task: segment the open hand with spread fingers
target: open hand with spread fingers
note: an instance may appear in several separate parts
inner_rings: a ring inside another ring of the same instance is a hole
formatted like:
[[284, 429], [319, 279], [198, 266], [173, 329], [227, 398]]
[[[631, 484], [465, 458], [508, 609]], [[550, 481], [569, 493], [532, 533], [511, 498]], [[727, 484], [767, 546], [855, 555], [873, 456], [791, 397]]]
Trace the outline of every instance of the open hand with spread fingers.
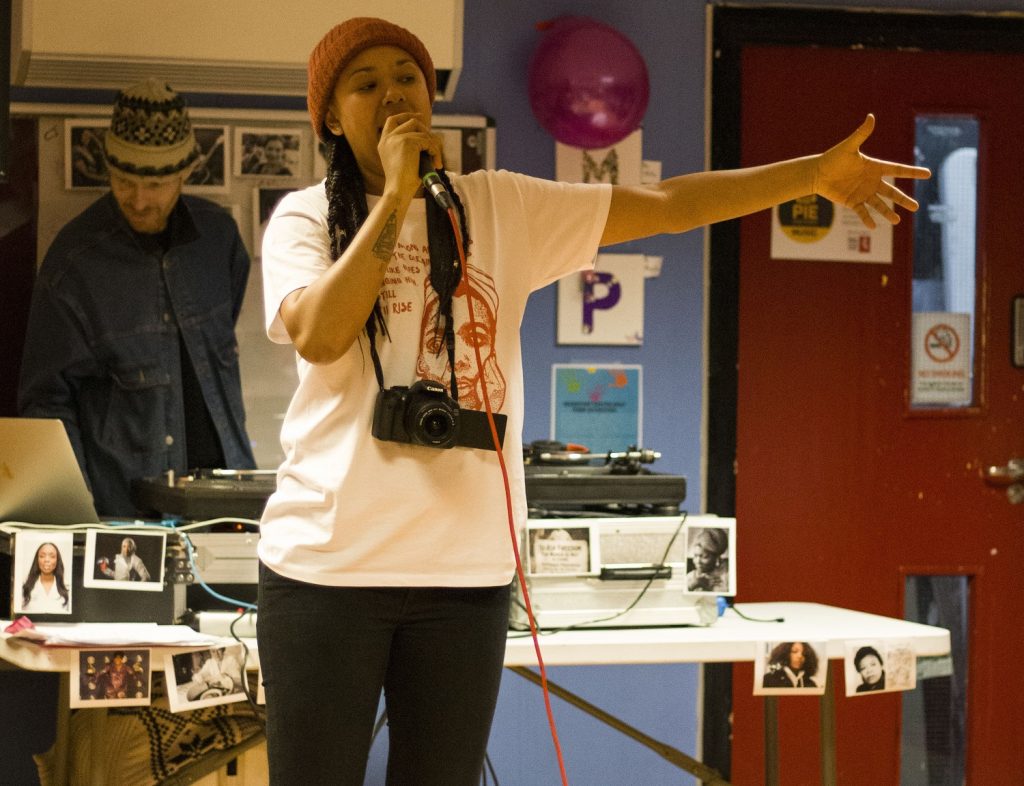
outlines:
[[819, 156], [814, 184], [815, 192], [837, 204], [843, 205], [855, 211], [868, 229], [876, 226], [874, 213], [893, 224], [899, 223], [900, 217], [894, 208], [895, 204], [912, 212], [918, 209], [917, 201], [892, 184], [885, 181], [885, 177], [898, 178], [926, 179], [932, 174], [927, 168], [903, 164], [872, 158], [861, 152], [861, 147], [874, 130], [875, 119], [873, 114], [868, 114], [862, 124], [848, 137]]

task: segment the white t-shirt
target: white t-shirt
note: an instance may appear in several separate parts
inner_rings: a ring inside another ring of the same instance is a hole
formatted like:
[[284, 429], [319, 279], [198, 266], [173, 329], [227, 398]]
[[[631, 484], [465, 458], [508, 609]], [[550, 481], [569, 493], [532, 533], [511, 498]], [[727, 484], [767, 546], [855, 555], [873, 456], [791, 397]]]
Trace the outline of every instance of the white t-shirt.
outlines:
[[[280, 433], [285, 456], [262, 520], [259, 557], [272, 570], [293, 579], [334, 586], [497, 586], [510, 582], [515, 567], [504, 485], [496, 451], [458, 447], [442, 449], [378, 440], [370, 434], [378, 386], [365, 334], [342, 357], [331, 364], [313, 365], [297, 356], [299, 382]], [[523, 389], [519, 329], [529, 293], [561, 277], [592, 266], [607, 217], [612, 190], [608, 185], [556, 183], [503, 171], [480, 171], [452, 179], [465, 208], [471, 244], [467, 270], [478, 328], [474, 336], [468, 319], [467, 298], [461, 286], [453, 301], [460, 407], [484, 410], [472, 341], [479, 346], [491, 410], [508, 415], [503, 451], [517, 527], [527, 517], [522, 453]], [[433, 331], [437, 299], [430, 287], [425, 201], [416, 198], [408, 211], [381, 292], [390, 340], [377, 336], [385, 388], [428, 378], [450, 385], [447, 351], [437, 352]], [[277, 312], [286, 295], [313, 282], [332, 264], [327, 231], [327, 198], [322, 184], [286, 195], [275, 210], [264, 237], [262, 257], [267, 333], [277, 343], [291, 343]]]

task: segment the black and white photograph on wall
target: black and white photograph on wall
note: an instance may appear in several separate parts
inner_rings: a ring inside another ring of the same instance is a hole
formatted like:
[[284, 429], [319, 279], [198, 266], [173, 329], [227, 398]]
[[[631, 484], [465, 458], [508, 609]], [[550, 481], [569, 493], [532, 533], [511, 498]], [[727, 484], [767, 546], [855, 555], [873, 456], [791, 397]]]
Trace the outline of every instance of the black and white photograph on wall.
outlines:
[[228, 191], [229, 179], [228, 162], [230, 158], [229, 131], [228, 126], [193, 124], [193, 130], [200, 153], [195, 166], [184, 183], [183, 190], [190, 193], [219, 193]]
[[86, 531], [86, 540], [83, 585], [94, 588], [139, 591], [161, 591], [163, 586], [166, 543], [166, 532], [123, 531], [90, 529]]
[[686, 574], [686, 592], [694, 594], [731, 595], [736, 594], [735, 547], [735, 531], [732, 525], [733, 519], [721, 521], [721, 526], [687, 523], [685, 535], [687, 547]]
[[14, 537], [12, 609], [12, 615], [23, 614], [31, 616], [45, 614], [67, 615], [72, 613], [73, 555], [73, 533], [59, 530], [19, 530]]
[[109, 174], [107, 170], [104, 148], [104, 137], [110, 121], [95, 118], [85, 119], [68, 119], [64, 120], [64, 136], [65, 188], [69, 190], [106, 190], [109, 186]]
[[270, 217], [274, 209], [283, 196], [297, 189], [293, 188], [265, 187], [253, 188], [252, 205], [253, 214], [252, 218], [253, 232], [253, 256], [257, 258], [261, 257], [262, 239]]
[[176, 712], [246, 700], [243, 678], [243, 649], [241, 644], [226, 647], [212, 648], [207, 650], [165, 655], [165, 674], [169, 705], [172, 712]]
[[802, 694], [819, 695], [824, 693], [828, 667], [827, 642], [819, 641], [771, 641], [758, 643], [758, 654], [754, 663], [754, 695], [787, 695]]
[[86, 649], [77, 651], [77, 657], [73, 657], [70, 677], [71, 687], [70, 707], [75, 708], [123, 706], [144, 706], [151, 703], [151, 654], [149, 649]]
[[845, 643], [844, 671], [847, 696], [862, 696], [876, 693], [911, 690], [916, 687], [916, 655], [910, 642], [906, 640], [879, 639], [875, 640], [852, 640]]
[[307, 132], [294, 128], [272, 128], [268, 129], [246, 128], [235, 128], [235, 153], [234, 173], [239, 176], [248, 177], [293, 179], [305, 177], [308, 155]]

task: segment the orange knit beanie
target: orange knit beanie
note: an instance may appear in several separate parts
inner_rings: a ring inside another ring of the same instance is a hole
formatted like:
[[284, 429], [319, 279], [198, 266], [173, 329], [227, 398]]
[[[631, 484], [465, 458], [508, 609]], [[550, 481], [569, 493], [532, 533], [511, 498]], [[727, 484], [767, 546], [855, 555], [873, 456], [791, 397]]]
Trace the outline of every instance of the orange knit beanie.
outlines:
[[345, 67], [364, 49], [375, 46], [395, 46], [407, 52], [417, 63], [425, 77], [430, 99], [433, 103], [436, 91], [436, 74], [430, 55], [421, 40], [408, 30], [385, 20], [371, 17], [355, 17], [338, 24], [325, 35], [312, 51], [308, 65], [307, 104], [313, 129], [320, 139], [326, 141], [330, 133], [324, 125], [324, 119], [338, 78]]

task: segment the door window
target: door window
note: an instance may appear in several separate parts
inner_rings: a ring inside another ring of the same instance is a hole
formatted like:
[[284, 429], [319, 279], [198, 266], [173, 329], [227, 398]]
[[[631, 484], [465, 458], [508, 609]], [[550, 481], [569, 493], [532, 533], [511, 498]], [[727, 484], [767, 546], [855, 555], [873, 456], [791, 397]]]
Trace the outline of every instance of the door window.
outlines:
[[905, 579], [905, 616], [908, 620], [947, 628], [950, 632], [951, 652], [948, 656], [918, 659], [918, 689], [904, 694], [902, 705], [901, 786], [961, 786], [965, 781], [967, 710], [967, 684], [970, 577], [965, 575], [912, 575]]
[[976, 404], [975, 337], [977, 275], [976, 246], [977, 167], [979, 127], [976, 116], [925, 115], [915, 119], [915, 147], [918, 163], [933, 170], [931, 180], [915, 182], [915, 197], [922, 206], [915, 216], [912, 291], [911, 406], [916, 409], [964, 407]]

